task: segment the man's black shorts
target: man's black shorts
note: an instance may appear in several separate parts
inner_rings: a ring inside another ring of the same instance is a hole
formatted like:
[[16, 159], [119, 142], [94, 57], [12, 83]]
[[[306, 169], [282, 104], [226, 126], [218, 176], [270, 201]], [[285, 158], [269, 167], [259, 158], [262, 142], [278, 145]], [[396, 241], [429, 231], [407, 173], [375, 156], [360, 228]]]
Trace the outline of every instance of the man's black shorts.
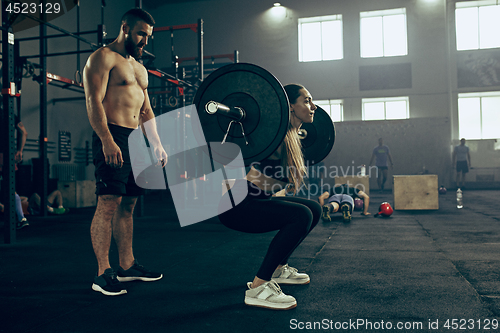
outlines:
[[92, 146], [93, 152], [93, 162], [95, 166], [96, 190], [96, 195], [105, 195], [107, 194], [125, 196], [139, 196], [144, 194], [144, 189], [137, 186], [134, 179], [128, 146], [128, 138], [130, 134], [134, 129], [122, 127], [117, 125], [107, 124], [115, 143], [120, 147], [124, 162], [122, 168], [115, 168], [111, 167], [106, 164], [102, 148], [102, 142], [94, 131], [93, 136]]
[[468, 166], [468, 162], [466, 161], [457, 161], [456, 168], [456, 170], [457, 172], [468, 173], [469, 169]]

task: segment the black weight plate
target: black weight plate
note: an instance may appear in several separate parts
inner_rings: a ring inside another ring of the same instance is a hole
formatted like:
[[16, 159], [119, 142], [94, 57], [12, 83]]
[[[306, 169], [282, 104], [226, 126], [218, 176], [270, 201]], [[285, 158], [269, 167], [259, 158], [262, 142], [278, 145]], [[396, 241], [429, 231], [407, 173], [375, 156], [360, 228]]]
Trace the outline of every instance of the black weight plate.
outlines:
[[210, 101], [218, 102], [230, 107], [239, 107], [245, 110], [246, 116], [242, 123], [245, 135], [243, 136], [241, 126], [237, 123], [233, 123], [226, 141], [235, 143], [240, 147], [246, 165], [263, 160], [273, 154], [282, 142], [288, 128], [289, 118], [289, 109], [287, 96], [282, 85], [270, 72], [256, 65], [244, 63], [237, 63], [224, 66], [213, 72], [203, 81], [196, 94], [194, 99], [204, 136], [198, 139], [200, 143], [209, 142], [222, 142], [231, 121], [228, 117], [217, 114], [208, 114], [205, 110], [205, 105]]
[[306, 165], [313, 165], [322, 161], [330, 152], [333, 147], [335, 140], [335, 126], [329, 115], [320, 107], [318, 105], [315, 111], [313, 123], [303, 123], [300, 129], [306, 130], [307, 134], [301, 141], [304, 153], [304, 158]]

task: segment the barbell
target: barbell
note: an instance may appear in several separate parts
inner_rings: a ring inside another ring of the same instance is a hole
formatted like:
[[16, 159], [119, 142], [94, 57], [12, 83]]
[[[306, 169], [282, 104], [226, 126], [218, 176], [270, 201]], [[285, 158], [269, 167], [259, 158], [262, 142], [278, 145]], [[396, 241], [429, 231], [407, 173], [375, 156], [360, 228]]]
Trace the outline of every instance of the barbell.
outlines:
[[[246, 166], [265, 159], [273, 154], [282, 143], [288, 129], [290, 116], [288, 99], [285, 90], [276, 77], [266, 70], [254, 64], [242, 63], [237, 63], [224, 66], [211, 73], [201, 84], [194, 98], [194, 102], [199, 118], [202, 131], [194, 131], [204, 136], [197, 138], [200, 142], [221, 142], [219, 143], [232, 142], [239, 146]], [[314, 165], [324, 159], [332, 149], [335, 139], [335, 129], [330, 117], [322, 108], [318, 107], [315, 113], [313, 124], [302, 124], [299, 134], [303, 146], [306, 165]]]
[[335, 126], [327, 112], [316, 104], [317, 109], [315, 111], [313, 123], [303, 123], [299, 129], [298, 134], [302, 144], [306, 165], [313, 165], [319, 163], [329, 154], [333, 147], [335, 142]]

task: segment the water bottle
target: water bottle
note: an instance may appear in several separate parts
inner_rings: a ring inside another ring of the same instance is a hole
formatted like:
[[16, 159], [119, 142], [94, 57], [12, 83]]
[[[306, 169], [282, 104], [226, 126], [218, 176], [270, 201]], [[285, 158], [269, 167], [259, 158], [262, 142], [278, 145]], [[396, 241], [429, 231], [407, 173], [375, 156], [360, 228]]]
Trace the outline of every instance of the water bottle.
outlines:
[[457, 208], [459, 209], [463, 208], [463, 199], [462, 201], [463, 197], [462, 192], [460, 188], [458, 188], [457, 191]]
[[365, 165], [361, 165], [361, 176], [365, 176], [366, 174], [366, 169]]

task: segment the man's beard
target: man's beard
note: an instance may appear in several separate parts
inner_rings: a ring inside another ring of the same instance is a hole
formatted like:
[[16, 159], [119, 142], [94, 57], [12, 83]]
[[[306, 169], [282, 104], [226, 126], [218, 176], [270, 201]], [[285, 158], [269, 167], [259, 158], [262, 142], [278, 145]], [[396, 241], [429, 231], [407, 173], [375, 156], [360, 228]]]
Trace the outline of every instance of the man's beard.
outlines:
[[130, 37], [127, 37], [125, 41], [125, 48], [128, 54], [135, 58], [137, 60], [139, 60], [142, 56], [142, 50], [136, 45], [135, 45]]

